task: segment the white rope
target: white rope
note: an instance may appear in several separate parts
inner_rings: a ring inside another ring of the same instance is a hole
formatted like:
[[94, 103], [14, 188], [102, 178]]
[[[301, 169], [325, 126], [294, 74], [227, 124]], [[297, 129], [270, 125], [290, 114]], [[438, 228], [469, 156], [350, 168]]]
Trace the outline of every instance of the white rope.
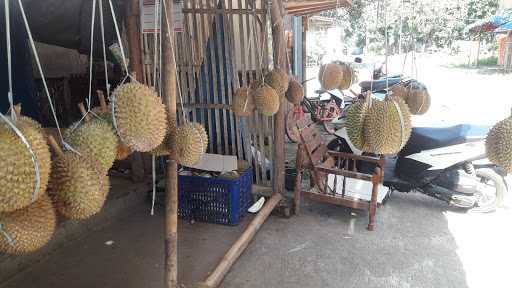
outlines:
[[94, 40], [94, 36], [96, 12], [96, 0], [93, 0], [92, 7], [91, 27], [90, 34], [90, 56], [89, 60], [90, 64], [89, 71], [89, 84], [88, 99], [87, 103], [88, 107], [87, 111], [91, 110], [92, 87], [93, 67]]
[[104, 62], [105, 78], [105, 82], [107, 94], [107, 99], [109, 99], [110, 95], [110, 88], [108, 72], [107, 52], [106, 51], [105, 30], [104, 25], [103, 4], [103, 0], [99, 0], [100, 6], [100, 14], [101, 34], [102, 39], [103, 57]]
[[156, 174], [155, 155], [152, 155], [152, 197], [151, 210], [150, 215], [153, 216], [154, 214], [154, 210], [156, 199]]
[[407, 141], [405, 133], [405, 124], [402, 112], [398, 104], [393, 100], [391, 100], [399, 116], [400, 121], [400, 125], [401, 131], [400, 130], [401, 135], [401, 139], [400, 150], [405, 145]]
[[166, 4], [166, 1], [162, 1], [164, 10], [165, 20], [167, 28], [168, 33], [169, 33], [168, 37], [171, 48], [171, 52], [173, 56], [174, 54], [173, 61], [173, 65], [175, 65], [176, 69], [175, 68], [177, 86], [178, 88], [178, 94], [180, 101], [180, 103], [184, 120], [185, 123], [189, 122], [188, 121], [185, 111], [183, 102], [181, 86], [179, 81], [178, 80], [178, 75], [176, 61], [175, 57], [176, 58], [174, 46], [174, 31], [171, 31], [169, 20], [169, 17]]
[[[0, 223], [0, 232], [4, 237], [7, 241], [10, 246], [14, 247], [16, 243], [16, 241], [11, 237], [7, 231], [6, 232], [2, 223]], [[9, 0], [5, 0], [7, 1]]]
[[65, 148], [72, 151], [75, 151], [70, 145], [65, 142], [58, 120], [55, 109], [50, 94], [42, 66], [40, 60], [30, 28], [28, 22], [24, 8], [21, 0], [18, 0], [18, 2], [24, 23], [29, 39], [30, 44], [33, 52], [33, 55], [36, 61], [37, 67], [41, 77], [46, 95], [48, 99], [49, 105], [51, 109], [54, 120], [62, 143]]
[[12, 49], [11, 45], [10, 24], [10, 15], [9, 0], [4, 0], [4, 5], [6, 32], [7, 55], [8, 81], [9, 88], [8, 93], [8, 98], [10, 106], [11, 112], [11, 118], [15, 123], [16, 119], [16, 113], [14, 108], [13, 93], [12, 67], [12, 57], [11, 53]]
[[[154, 24], [154, 34], [153, 32], [154, 38], [154, 49], [153, 53], [154, 59], [153, 64], [154, 68], [153, 75], [153, 86], [156, 91], [157, 87], [157, 64], [158, 44], [158, 33], [159, 35], [158, 29], [160, 28], [158, 24], [160, 0], [156, 0], [154, 4], [154, 11], [155, 15]], [[158, 6], [157, 4], [158, 1]]]
[[[14, 133], [18, 136], [24, 145], [25, 145], [29, 152], [32, 160], [35, 172], [35, 184], [34, 191], [32, 195], [32, 202], [36, 200], [38, 197], [39, 192], [40, 188], [40, 169], [38, 160], [36, 155], [30, 144], [26, 138], [23, 134], [9, 119], [9, 118], [0, 113], [0, 118], [6, 123], [8, 127], [12, 129]], [[14, 109], [12, 113], [16, 113], [14, 111]]]
[[384, 10], [384, 15], [385, 35], [385, 55], [386, 79], [386, 96], [389, 92], [389, 76], [388, 61], [389, 45], [387, 21], [387, 1], [385, 0], [383, 0]]

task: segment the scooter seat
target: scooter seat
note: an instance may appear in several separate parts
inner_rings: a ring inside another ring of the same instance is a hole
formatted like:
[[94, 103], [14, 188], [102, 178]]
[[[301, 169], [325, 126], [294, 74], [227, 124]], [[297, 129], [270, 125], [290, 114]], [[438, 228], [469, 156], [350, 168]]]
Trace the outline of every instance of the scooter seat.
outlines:
[[372, 92], [386, 90], [387, 87], [390, 87], [395, 85], [402, 81], [403, 79], [402, 77], [399, 77], [395, 78], [389, 78], [389, 80], [384, 79], [371, 81], [363, 81], [359, 84], [363, 92], [368, 91], [372, 88]]
[[478, 126], [466, 124], [459, 125], [448, 127], [413, 127], [410, 139], [403, 152], [408, 155], [422, 151], [432, 149], [481, 140], [485, 138], [490, 128], [489, 126]]

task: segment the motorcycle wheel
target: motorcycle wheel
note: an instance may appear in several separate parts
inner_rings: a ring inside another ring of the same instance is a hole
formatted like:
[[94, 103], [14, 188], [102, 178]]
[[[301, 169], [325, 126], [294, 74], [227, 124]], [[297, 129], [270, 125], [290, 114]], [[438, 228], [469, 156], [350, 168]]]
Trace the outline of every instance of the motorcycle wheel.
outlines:
[[502, 177], [492, 170], [490, 169], [477, 169], [476, 174], [480, 181], [480, 185], [478, 188], [478, 199], [475, 207], [470, 210], [471, 212], [486, 213], [495, 211], [502, 204], [507, 188]]

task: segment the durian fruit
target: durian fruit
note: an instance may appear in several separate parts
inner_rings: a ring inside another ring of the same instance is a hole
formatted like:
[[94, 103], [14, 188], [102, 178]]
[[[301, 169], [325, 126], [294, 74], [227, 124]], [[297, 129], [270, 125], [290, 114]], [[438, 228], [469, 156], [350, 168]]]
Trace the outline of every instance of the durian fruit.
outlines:
[[233, 98], [232, 109], [234, 114], [239, 117], [246, 117], [251, 115], [255, 109], [254, 99], [252, 93], [250, 93], [250, 89], [246, 87], [242, 87], [237, 89]]
[[67, 134], [65, 138], [66, 142], [79, 152], [87, 154], [88, 156], [96, 158], [104, 171], [108, 171], [112, 166], [117, 154], [118, 139], [109, 123], [100, 119], [94, 119], [83, 122], [77, 128], [70, 130], [68, 128]]
[[350, 88], [355, 81], [355, 71], [349, 64], [341, 62], [340, 67], [341, 65], [343, 73], [342, 75], [342, 79], [340, 83], [339, 88], [341, 90], [345, 90]]
[[285, 95], [286, 95], [287, 100], [291, 103], [295, 105], [300, 105], [300, 104], [304, 98], [304, 88], [301, 83], [294, 79], [292, 79], [289, 84], [289, 87]]
[[200, 137], [199, 138], [202, 144], [203, 148], [203, 153], [206, 153], [208, 146], [209, 140], [208, 135], [204, 127], [204, 126], [199, 123], [195, 122], [192, 122], [191, 125], [193, 125], [197, 131]]
[[366, 97], [366, 99], [353, 104], [348, 108], [346, 116], [346, 123], [347, 133], [352, 144], [358, 149], [362, 151], [366, 150], [365, 146], [364, 133], [364, 125], [366, 117], [368, 112], [369, 106], [369, 101], [371, 94]]
[[120, 137], [124, 144], [128, 145], [133, 151], [147, 152], [152, 150], [162, 143], [166, 134], [166, 113], [160, 98], [156, 94], [153, 89], [137, 82], [132, 82], [120, 86], [113, 92], [115, 109], [115, 119]]
[[284, 93], [288, 90], [289, 84], [289, 80], [288, 76], [285, 71], [284, 71], [280, 69], [274, 69], [266, 74], [264, 78], [265, 84], [269, 85], [272, 88], [276, 91], [278, 95], [284, 95]]
[[280, 98], [274, 89], [267, 85], [264, 85], [254, 90], [253, 94], [256, 107], [259, 112], [266, 116], [273, 116], [279, 110], [280, 102]]
[[195, 124], [189, 123], [177, 128], [177, 151], [179, 163], [185, 166], [192, 166], [196, 164], [200, 161], [202, 156], [206, 150], [207, 143], [204, 143], [203, 136]]
[[50, 199], [44, 192], [37, 201], [24, 208], [11, 212], [4, 212], [0, 213], [0, 252], [4, 253], [18, 255], [35, 251], [46, 245], [51, 239], [56, 229], [57, 217], [54, 208]]
[[410, 110], [413, 115], [422, 115], [426, 113], [429, 109], [431, 104], [431, 100], [430, 95], [425, 85], [417, 81], [411, 81], [410, 83], [398, 85], [395, 86], [391, 89], [395, 97], [399, 97], [403, 99], [408, 105]]
[[364, 124], [364, 139], [367, 151], [376, 154], [394, 154], [399, 152], [407, 142], [410, 136], [412, 130], [411, 117], [408, 107], [402, 99], [398, 98], [391, 98], [384, 101], [373, 100], [367, 114]]
[[328, 90], [332, 90], [337, 88], [341, 85], [343, 78], [343, 70], [342, 66], [336, 63], [330, 63], [325, 65], [323, 69], [321, 69], [321, 73], [322, 72], [319, 76], [319, 80], [321, 84], [323, 89]]
[[111, 106], [107, 105], [104, 94], [101, 90], [97, 90], [97, 95], [99, 100], [100, 106], [92, 109], [93, 114], [111, 125], [118, 140], [116, 156], [116, 160], [123, 160], [130, 156], [132, 152], [130, 148], [121, 141], [118, 136], [114, 126], [113, 127], [113, 122], [111, 110]]
[[176, 129], [176, 119], [172, 120], [168, 119], [167, 133], [164, 139], [161, 144], [150, 152], [152, 154], [155, 156], [166, 156], [170, 154], [170, 152], [171, 148], [168, 146], [169, 142], [169, 138], [172, 132], [177, 130]]
[[488, 133], [486, 140], [486, 153], [489, 160], [493, 163], [504, 168], [508, 173], [512, 173], [512, 116], [508, 118], [501, 121], [494, 125]]
[[109, 179], [101, 165], [97, 160], [87, 155], [79, 155], [71, 151], [63, 152], [53, 138], [49, 136], [49, 140], [57, 154], [55, 160], [54, 158], [51, 176], [49, 194], [55, 203], [57, 209], [61, 214], [70, 219], [78, 220], [87, 219], [100, 211], [105, 203], [109, 188]]
[[35, 192], [36, 184], [36, 170], [31, 153], [27, 146], [23, 143], [21, 138], [16, 134], [8, 124], [0, 121], [0, 158], [3, 162], [0, 166], [0, 212], [10, 212], [27, 206], [32, 203], [41, 195], [46, 191], [51, 168], [51, 155], [41, 127], [38, 123], [27, 117], [22, 116], [18, 116], [15, 125], [27, 141], [36, 158], [39, 171], [39, 189]]

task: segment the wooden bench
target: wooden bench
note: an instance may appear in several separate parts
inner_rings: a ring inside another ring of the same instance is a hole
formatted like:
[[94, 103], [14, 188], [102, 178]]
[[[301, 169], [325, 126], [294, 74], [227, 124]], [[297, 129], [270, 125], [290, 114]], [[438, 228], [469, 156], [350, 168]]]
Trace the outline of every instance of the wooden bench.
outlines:
[[[341, 152], [330, 151], [324, 142], [320, 132], [311, 121], [306, 120], [296, 124], [300, 138], [296, 159], [296, 170], [297, 174], [295, 186], [295, 213], [299, 215], [301, 195], [315, 201], [323, 202], [355, 209], [369, 210], [369, 219], [368, 230], [373, 231], [375, 227], [375, 218], [377, 205], [378, 189], [383, 180], [384, 175], [383, 170], [385, 160], [381, 157], [360, 156]], [[371, 199], [368, 201], [347, 195], [346, 186], [347, 179], [356, 179], [371, 182]], [[308, 191], [302, 191], [302, 169], [310, 170], [311, 174], [311, 189]], [[373, 174], [361, 173], [357, 171], [357, 166], [358, 160], [372, 164], [375, 168]], [[336, 183], [338, 179], [344, 183]], [[341, 191], [337, 191], [339, 186], [341, 186]]]

